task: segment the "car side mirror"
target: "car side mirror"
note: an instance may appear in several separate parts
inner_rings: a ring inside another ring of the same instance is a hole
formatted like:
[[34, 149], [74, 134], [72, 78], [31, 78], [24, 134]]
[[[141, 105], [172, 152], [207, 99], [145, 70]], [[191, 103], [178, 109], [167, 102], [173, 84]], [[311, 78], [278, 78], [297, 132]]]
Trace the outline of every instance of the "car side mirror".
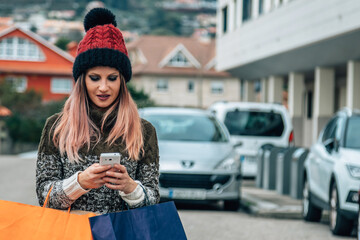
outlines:
[[325, 150], [326, 149], [328, 153], [331, 153], [333, 149], [334, 149], [336, 144], [335, 142], [336, 142], [334, 138], [331, 138], [324, 141]]

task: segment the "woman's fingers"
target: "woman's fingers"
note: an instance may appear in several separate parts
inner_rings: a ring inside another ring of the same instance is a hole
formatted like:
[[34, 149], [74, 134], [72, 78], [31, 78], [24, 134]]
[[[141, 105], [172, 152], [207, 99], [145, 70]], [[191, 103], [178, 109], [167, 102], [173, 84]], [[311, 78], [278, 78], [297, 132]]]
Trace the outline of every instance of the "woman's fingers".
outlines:
[[112, 168], [112, 166], [111, 165], [107, 165], [101, 166], [100, 164], [96, 163], [90, 166], [90, 167], [94, 168], [92, 170], [92, 172], [96, 174], [104, 172]]
[[123, 173], [127, 173], [127, 171], [126, 167], [120, 164], [115, 164], [114, 167], [116, 169], [120, 172]]

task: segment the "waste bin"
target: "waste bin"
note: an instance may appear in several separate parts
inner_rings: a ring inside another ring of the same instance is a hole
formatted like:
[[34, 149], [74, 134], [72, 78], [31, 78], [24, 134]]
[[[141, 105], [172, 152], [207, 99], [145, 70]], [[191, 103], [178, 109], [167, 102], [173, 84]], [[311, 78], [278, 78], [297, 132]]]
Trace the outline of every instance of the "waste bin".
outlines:
[[270, 154], [266, 153], [269, 151], [266, 151], [264, 155], [263, 174], [263, 187], [264, 189], [275, 190], [276, 188], [276, 182], [277, 158], [277, 154], [285, 148], [279, 147], [274, 147], [270, 150]]
[[264, 164], [264, 160], [265, 154], [267, 158], [268, 157], [270, 156], [271, 148], [275, 147], [274, 146], [270, 144], [267, 144], [260, 147], [257, 156], [257, 168], [256, 183], [256, 187], [261, 188], [263, 187], [263, 178]]
[[295, 151], [298, 148], [294, 147], [289, 147], [291, 148], [285, 148], [278, 152], [276, 160], [277, 160], [277, 165], [276, 163], [277, 168], [276, 173], [276, 191], [280, 194], [289, 195], [290, 193], [290, 185], [291, 167], [292, 155]]
[[292, 156], [291, 167], [290, 194], [291, 197], [297, 199], [302, 199], [303, 195], [303, 184], [304, 178], [303, 180], [304, 174], [304, 163], [307, 156], [309, 152], [309, 150], [305, 148], [299, 148], [294, 152]]

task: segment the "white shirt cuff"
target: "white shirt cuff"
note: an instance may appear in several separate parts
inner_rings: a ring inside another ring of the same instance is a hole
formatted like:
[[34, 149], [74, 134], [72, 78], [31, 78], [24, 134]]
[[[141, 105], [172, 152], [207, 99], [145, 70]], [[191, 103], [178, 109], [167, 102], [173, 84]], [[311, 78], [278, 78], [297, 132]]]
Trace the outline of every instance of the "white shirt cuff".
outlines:
[[137, 186], [133, 192], [126, 194], [124, 192], [120, 191], [119, 192], [120, 195], [124, 201], [126, 201], [129, 206], [130, 207], [135, 206], [142, 202], [144, 200], [145, 196], [145, 194], [143, 188], [139, 185], [141, 184], [139, 181], [135, 180], [135, 181], [137, 184]]
[[78, 182], [78, 174], [81, 172], [79, 171], [75, 173], [75, 174], [68, 178], [63, 180], [63, 184], [62, 186], [65, 193], [71, 200], [75, 200], [82, 196], [84, 194], [90, 191], [88, 190], [83, 189], [79, 183]]

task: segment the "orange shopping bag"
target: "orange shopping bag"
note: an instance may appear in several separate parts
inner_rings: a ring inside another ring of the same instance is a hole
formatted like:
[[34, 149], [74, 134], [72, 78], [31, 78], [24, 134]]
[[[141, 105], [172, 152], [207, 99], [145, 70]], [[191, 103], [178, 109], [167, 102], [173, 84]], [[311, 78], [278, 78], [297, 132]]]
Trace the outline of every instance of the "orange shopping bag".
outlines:
[[43, 207], [30, 205], [8, 201], [0, 200], [0, 239], [13, 240], [23, 239], [32, 240], [91, 240], [92, 236], [88, 217], [97, 216], [93, 213], [89, 213], [85, 215], [79, 215], [45, 207], [47, 204], [51, 188], [47, 196]]

